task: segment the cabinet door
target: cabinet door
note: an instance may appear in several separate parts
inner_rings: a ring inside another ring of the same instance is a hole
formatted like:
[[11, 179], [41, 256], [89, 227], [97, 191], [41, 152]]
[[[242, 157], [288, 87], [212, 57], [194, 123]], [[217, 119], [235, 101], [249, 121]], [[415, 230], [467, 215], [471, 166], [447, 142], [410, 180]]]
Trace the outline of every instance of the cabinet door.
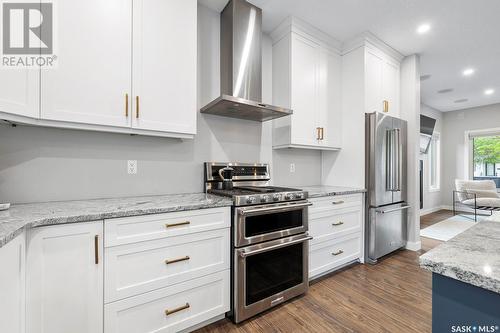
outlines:
[[292, 35], [291, 62], [291, 107], [293, 111], [291, 131], [291, 143], [294, 144], [314, 146], [318, 144], [317, 126], [318, 120], [317, 116], [318, 112], [318, 78], [317, 74], [318, 70], [319, 46], [313, 42], [301, 37], [297, 35]]
[[382, 86], [383, 100], [386, 100], [388, 103], [388, 112], [391, 116], [400, 117], [400, 102], [399, 98], [400, 94], [400, 68], [399, 64], [386, 60], [383, 62], [382, 77]]
[[317, 127], [322, 127], [323, 137], [318, 143], [322, 146], [327, 147], [341, 148], [341, 143], [342, 135], [341, 131], [342, 127], [341, 120], [341, 61], [340, 56], [325, 49], [321, 49], [320, 54], [320, 58], [318, 71], [319, 91], [319, 95], [318, 122]]
[[89, 0], [85, 1], [75, 0], [64, 0], [57, 3], [58, 16], [57, 41], [57, 67], [53, 69], [42, 69], [41, 78], [41, 118], [46, 119], [80, 123], [126, 127], [130, 126], [130, 116], [126, 117], [126, 94], [131, 92], [131, 16], [132, 4], [131, 0]]
[[39, 70], [33, 69], [26, 69], [18, 68], [16, 69], [1, 69], [0, 82], [0, 112], [11, 113], [17, 115], [35, 118], [39, 118], [40, 113], [39, 102]]
[[134, 0], [133, 15], [133, 60], [133, 86], [134, 104], [132, 126], [139, 129], [178, 133], [196, 134], [197, 94], [196, 68], [197, 60], [197, 0]]
[[382, 112], [383, 102], [382, 80], [383, 74], [383, 68], [384, 60], [381, 55], [379, 55], [367, 48], [365, 55], [365, 87], [366, 107], [365, 112], [371, 113], [372, 112]]
[[24, 332], [24, 321], [25, 277], [25, 238], [23, 233], [0, 249], [0, 264], [1, 262], [0, 277], [0, 332], [16, 333], [20, 333]]
[[102, 261], [103, 241], [103, 226], [101, 221], [95, 222], [60, 225], [35, 228], [30, 231], [27, 258], [28, 267], [27, 282], [27, 333], [33, 333], [98, 333], [103, 331], [103, 268]]

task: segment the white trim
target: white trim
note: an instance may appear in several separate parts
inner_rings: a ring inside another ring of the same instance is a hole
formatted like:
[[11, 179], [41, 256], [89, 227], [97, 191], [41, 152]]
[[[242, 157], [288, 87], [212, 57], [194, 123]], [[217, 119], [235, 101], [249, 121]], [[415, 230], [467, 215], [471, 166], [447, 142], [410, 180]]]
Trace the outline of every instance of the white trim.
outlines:
[[417, 251], [421, 250], [421, 241], [416, 241], [418, 242], [407, 242], [405, 248], [406, 249], [412, 251]]
[[437, 206], [432, 208], [422, 209], [420, 211], [420, 216], [422, 216], [441, 210], [446, 209], [445, 206]]
[[399, 64], [404, 57], [404, 55], [387, 44], [382, 40], [369, 31], [365, 31], [367, 32], [362, 33], [356, 37], [342, 44], [342, 55], [348, 54], [356, 49], [363, 46], [374, 47], [380, 50], [390, 57]]

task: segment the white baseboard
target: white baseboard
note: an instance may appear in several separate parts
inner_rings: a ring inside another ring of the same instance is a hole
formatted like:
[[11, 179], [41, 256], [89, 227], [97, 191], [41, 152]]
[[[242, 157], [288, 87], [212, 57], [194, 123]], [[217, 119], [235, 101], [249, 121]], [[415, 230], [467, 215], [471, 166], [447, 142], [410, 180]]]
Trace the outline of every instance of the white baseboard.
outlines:
[[419, 251], [421, 248], [421, 241], [417, 241], [419, 242], [407, 242], [405, 247], [407, 250], [414, 251]]
[[433, 207], [434, 208], [421, 209], [420, 212], [420, 216], [426, 215], [440, 210], [452, 210], [453, 208], [452, 206], [442, 205], [441, 206]]

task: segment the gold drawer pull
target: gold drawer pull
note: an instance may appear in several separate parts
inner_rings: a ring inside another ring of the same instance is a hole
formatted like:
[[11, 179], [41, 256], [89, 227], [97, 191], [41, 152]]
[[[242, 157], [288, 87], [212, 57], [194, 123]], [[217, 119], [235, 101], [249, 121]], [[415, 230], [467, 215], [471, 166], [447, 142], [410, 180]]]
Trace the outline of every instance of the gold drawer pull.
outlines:
[[339, 226], [344, 224], [344, 222], [343, 221], [339, 221], [331, 224], [333, 225], [331, 226]]
[[189, 260], [190, 258], [189, 256], [185, 256], [180, 258], [169, 260], [165, 260], [165, 262], [167, 265], [170, 264], [183, 261]]
[[383, 112], [387, 113], [389, 110], [389, 101], [385, 100], [383, 102]]
[[186, 304], [177, 308], [170, 310], [165, 310], [165, 315], [168, 316], [177, 312], [190, 308], [190, 307], [189, 303], [186, 303]]
[[344, 251], [343, 250], [339, 250], [337, 251], [332, 253], [332, 255], [336, 256], [344, 253]]
[[333, 201], [332, 204], [335, 205], [342, 204], [346, 202], [342, 200], [338, 200], [340, 201]]
[[190, 221], [185, 221], [176, 223], [169, 224], [165, 224], [166, 228], [175, 227], [185, 225], [189, 225], [190, 223]]

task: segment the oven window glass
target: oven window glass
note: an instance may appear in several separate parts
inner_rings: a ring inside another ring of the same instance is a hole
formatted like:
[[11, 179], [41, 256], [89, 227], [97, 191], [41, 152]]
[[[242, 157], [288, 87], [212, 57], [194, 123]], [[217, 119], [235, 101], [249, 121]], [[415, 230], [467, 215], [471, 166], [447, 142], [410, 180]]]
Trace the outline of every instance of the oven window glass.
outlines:
[[246, 217], [245, 226], [245, 237], [250, 237], [272, 232], [279, 231], [291, 228], [300, 227], [303, 225], [303, 209], [260, 215]]
[[282, 248], [250, 256], [246, 258], [246, 270], [245, 274], [246, 280], [246, 299], [245, 301], [247, 306], [285, 290], [300, 284], [303, 282], [303, 249], [304, 243], [299, 243]]

